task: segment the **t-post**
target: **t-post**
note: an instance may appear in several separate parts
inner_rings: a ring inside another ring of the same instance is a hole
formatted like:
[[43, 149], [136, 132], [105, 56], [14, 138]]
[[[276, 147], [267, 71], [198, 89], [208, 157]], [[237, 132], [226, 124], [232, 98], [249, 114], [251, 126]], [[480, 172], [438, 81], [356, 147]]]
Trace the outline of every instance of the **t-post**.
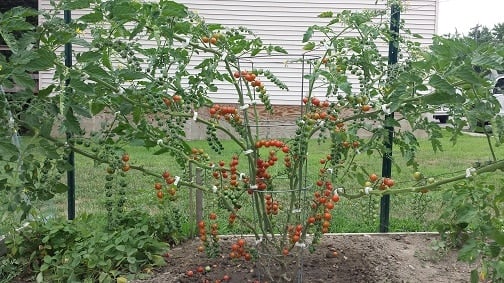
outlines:
[[[75, 217], [75, 162], [73, 149], [69, 151], [68, 158], [68, 162], [71, 167], [71, 169], [67, 171], [67, 184], [68, 188], [67, 195], [67, 201], [68, 219], [72, 221]], [[69, 68], [72, 67], [72, 46], [71, 42], [67, 42], [64, 47], [65, 62], [65, 66]], [[70, 24], [71, 20], [71, 10], [64, 10], [64, 20], [65, 24]], [[67, 143], [71, 143], [71, 133], [67, 131], [66, 135]], [[67, 78], [66, 85], [67, 85], [71, 82]], [[70, 90], [69, 92], [67, 88], [67, 94], [70, 94]]]
[[[394, 2], [391, 6], [391, 12], [390, 29], [391, 35], [389, 43], [388, 63], [389, 67], [389, 80], [394, 78], [390, 78], [390, 71], [394, 69], [394, 65], [398, 62], [398, 48], [399, 40], [398, 42], [400, 19], [400, 7], [398, 3]], [[384, 143], [386, 150], [385, 154], [383, 155], [382, 166], [382, 176], [385, 178], [391, 178], [392, 158], [392, 148], [394, 132], [393, 126], [385, 126], [389, 136], [385, 139]], [[380, 224], [379, 231], [383, 233], [388, 232], [389, 228], [390, 195], [388, 194], [381, 197], [380, 208]], [[394, 112], [386, 115], [385, 120], [394, 119]]]

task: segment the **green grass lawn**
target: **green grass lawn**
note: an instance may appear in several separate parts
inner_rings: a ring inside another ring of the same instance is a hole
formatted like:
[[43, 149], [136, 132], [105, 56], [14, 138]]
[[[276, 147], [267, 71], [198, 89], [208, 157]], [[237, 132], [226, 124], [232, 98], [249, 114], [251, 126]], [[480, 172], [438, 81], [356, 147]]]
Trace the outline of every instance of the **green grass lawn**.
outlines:
[[[420, 140], [421, 145], [417, 157], [420, 166], [419, 170], [427, 177], [441, 178], [450, 175], [454, 172], [461, 174], [476, 161], [483, 162], [491, 158], [486, 138], [463, 135], [454, 146], [447, 138], [442, 141], [444, 152], [433, 152], [427, 139]], [[432, 192], [427, 194], [413, 194], [395, 195], [391, 196], [390, 217], [390, 231], [434, 231], [434, 223], [442, 205], [440, 192]], [[154, 184], [158, 180], [151, 176], [147, 176], [138, 171], [130, 170], [127, 174], [126, 209], [138, 208], [154, 213], [177, 206], [183, 213], [188, 221], [195, 211], [188, 203], [189, 190], [181, 187], [177, 194], [179, 198], [175, 203], [166, 200], [162, 203], [157, 199]], [[76, 214], [91, 213], [106, 214], [104, 203], [106, 199], [104, 185], [107, 173], [105, 164], [96, 166], [88, 158], [76, 155]], [[333, 211], [331, 232], [376, 232], [379, 224], [379, 197], [366, 197], [356, 200], [342, 199]], [[148, 150], [142, 147], [128, 146], [126, 149], [130, 156], [130, 163], [159, 173], [168, 170], [174, 174], [182, 174], [168, 155], [157, 156], [153, 154], [155, 150]], [[392, 176], [396, 182], [395, 188], [407, 187], [415, 184], [412, 175], [414, 170], [405, 166], [405, 162], [396, 148], [393, 154], [395, 165], [392, 170]], [[310, 159], [308, 168], [309, 182], [313, 183], [316, 178], [320, 165], [318, 161], [327, 155], [329, 144], [318, 144], [314, 139], [310, 145]], [[66, 194], [61, 194], [51, 201], [39, 204], [45, 215], [66, 215], [67, 201]], [[381, 174], [382, 158], [372, 159], [365, 154], [360, 154], [356, 160], [370, 172]], [[230, 142], [224, 140], [225, 153], [215, 159], [229, 160], [238, 149]], [[205, 196], [204, 203], [207, 212], [221, 210], [212, 196]], [[204, 141], [190, 141], [191, 146], [204, 149], [212, 155], [214, 155]], [[221, 231], [221, 232], [240, 233], [239, 227]], [[504, 149], [500, 147], [495, 150], [498, 158], [503, 156]], [[362, 184], [346, 184], [345, 186], [360, 186]], [[207, 173], [206, 179], [210, 180], [210, 173]], [[225, 225], [227, 218], [222, 220]]]

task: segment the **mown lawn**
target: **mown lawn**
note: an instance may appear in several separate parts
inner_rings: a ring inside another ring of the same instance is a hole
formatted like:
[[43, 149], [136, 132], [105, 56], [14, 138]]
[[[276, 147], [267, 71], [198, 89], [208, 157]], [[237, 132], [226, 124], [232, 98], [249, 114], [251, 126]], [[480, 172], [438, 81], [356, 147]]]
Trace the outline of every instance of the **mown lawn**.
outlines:
[[[486, 137], [463, 135], [454, 146], [447, 138], [442, 140], [444, 151], [434, 153], [427, 138], [420, 140], [420, 149], [417, 158], [422, 174], [427, 177], [441, 178], [455, 173], [461, 174], [475, 162], [485, 162], [491, 158]], [[413, 194], [395, 195], [391, 196], [390, 223], [390, 231], [432, 231], [442, 203], [439, 191], [426, 194]], [[181, 187], [177, 193], [178, 199], [174, 203], [167, 200], [161, 202], [157, 199], [154, 184], [158, 180], [151, 176], [147, 176], [138, 171], [130, 170], [127, 174], [126, 205], [127, 209], [138, 208], [155, 213], [161, 210], [175, 207], [184, 213], [187, 227], [194, 212], [194, 208], [188, 204], [189, 189]], [[106, 199], [104, 185], [107, 173], [105, 164], [96, 166], [88, 158], [76, 155], [76, 214], [91, 213], [106, 214], [104, 203]], [[356, 200], [348, 200], [343, 198], [333, 211], [334, 216], [332, 221], [331, 232], [376, 232], [379, 224], [379, 197], [366, 197]], [[169, 155], [152, 155], [156, 151], [129, 145], [126, 149], [130, 156], [130, 163], [160, 174], [166, 170], [176, 174], [182, 174]], [[395, 188], [412, 186], [415, 182], [412, 177], [414, 170], [405, 166], [404, 161], [397, 149], [393, 153], [395, 165], [392, 169], [392, 176], [396, 183]], [[310, 159], [308, 167], [309, 177], [308, 183], [313, 183], [320, 167], [319, 160], [325, 157], [328, 151], [329, 144], [318, 144], [314, 139], [310, 145], [309, 155]], [[66, 215], [67, 201], [66, 194], [61, 194], [51, 201], [39, 204], [44, 217], [52, 215]], [[365, 154], [360, 154], [356, 160], [370, 172], [381, 174], [382, 158], [372, 159]], [[230, 141], [224, 141], [225, 153], [215, 159], [230, 160], [232, 155], [238, 150]], [[217, 211], [221, 209], [212, 196], [205, 196], [204, 203], [206, 211]], [[212, 156], [215, 156], [204, 141], [190, 141], [191, 147], [202, 148]], [[226, 228], [227, 217], [223, 217], [222, 233], [241, 233], [240, 227]], [[498, 147], [495, 152], [498, 158], [504, 156], [504, 148]], [[361, 187], [363, 184], [341, 184], [347, 187]], [[211, 181], [210, 171], [204, 177], [206, 181]]]

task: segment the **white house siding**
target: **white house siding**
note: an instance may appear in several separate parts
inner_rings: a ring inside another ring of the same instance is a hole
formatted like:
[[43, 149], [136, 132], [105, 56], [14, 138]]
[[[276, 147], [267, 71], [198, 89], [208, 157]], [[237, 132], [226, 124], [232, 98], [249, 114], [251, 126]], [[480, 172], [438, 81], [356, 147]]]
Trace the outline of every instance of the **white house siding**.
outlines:
[[[302, 45], [302, 37], [308, 27], [315, 24], [324, 25], [328, 20], [316, 17], [321, 13], [327, 11], [339, 12], [343, 10], [351, 10], [355, 11], [367, 9], [385, 8], [384, 1], [380, 0], [375, 4], [376, 0], [334, 0], [330, 1], [316, 0], [305, 1], [277, 0], [179, 0], [208, 21], [234, 27], [244, 26], [255, 32], [262, 39], [265, 44], [281, 45], [291, 55], [278, 57], [255, 59], [253, 63], [255, 68], [267, 68], [271, 70], [284, 82], [289, 86], [290, 92], [281, 91], [273, 86], [266, 84], [272, 104], [291, 105], [299, 104], [302, 87], [302, 64], [288, 63], [292, 59], [298, 58], [303, 54]], [[424, 47], [432, 43], [432, 37], [436, 31], [438, 4], [438, 0], [409, 0], [404, 2], [406, 6], [405, 12], [400, 15], [412, 33], [420, 34], [423, 38], [418, 40]], [[219, 91], [210, 95], [218, 103], [236, 103], [236, 98], [231, 88], [227, 86], [219, 84]], [[41, 73], [40, 78], [42, 87], [50, 83], [53, 75], [49, 73]], [[49, 0], [40, 0], [40, 9], [50, 9]], [[241, 66], [247, 69], [252, 69], [251, 63], [243, 60]], [[85, 11], [73, 11], [73, 18], [77, 18]], [[387, 51], [387, 45], [383, 44], [380, 49]], [[317, 96], [322, 96], [326, 93], [321, 91]], [[305, 72], [310, 70], [305, 64]]]
[[[357, 11], [367, 9], [385, 8], [384, 0], [375, 5], [376, 0], [338, 0], [328, 1], [318, 0], [304, 1], [276, 0], [272, 1], [264, 0], [242, 0], [238, 1], [220, 0], [183, 0], [182, 2], [201, 16], [205, 18], [207, 22], [217, 22], [229, 26], [244, 26], [255, 32], [266, 44], [280, 45], [288, 51], [291, 57], [283, 57], [254, 60], [255, 65], [263, 63], [266, 66], [254, 66], [260, 68], [269, 68], [283, 80], [290, 88], [289, 92], [280, 91], [271, 86], [270, 99], [275, 104], [299, 104], [302, 86], [300, 82], [302, 77], [300, 64], [283, 64], [289, 59], [301, 56], [303, 49], [302, 37], [308, 27], [315, 24], [324, 25], [329, 20], [316, 17], [321, 13], [327, 11], [339, 12], [343, 10]], [[400, 17], [406, 21], [406, 26], [413, 33], [420, 34], [423, 38], [418, 40], [422, 45], [427, 46], [432, 43], [432, 37], [436, 30], [437, 0], [410, 0], [405, 2], [405, 11]], [[231, 91], [223, 87], [214, 98], [220, 102], [226, 102], [233, 103], [235, 99]], [[386, 52], [388, 44], [383, 44], [380, 49]], [[325, 92], [321, 91], [316, 96], [324, 96]]]

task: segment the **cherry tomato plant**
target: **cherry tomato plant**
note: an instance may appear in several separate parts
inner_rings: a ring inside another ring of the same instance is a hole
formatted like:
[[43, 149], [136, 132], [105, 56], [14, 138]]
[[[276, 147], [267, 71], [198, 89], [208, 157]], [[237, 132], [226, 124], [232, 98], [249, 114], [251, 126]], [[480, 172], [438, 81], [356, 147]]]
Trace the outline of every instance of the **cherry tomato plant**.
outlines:
[[[415, 172], [420, 167], [415, 158], [419, 143], [412, 131], [421, 129], [429, 135], [434, 150], [440, 150], [441, 128], [424, 117], [440, 105], [449, 105], [454, 113], [448, 131], [455, 142], [463, 127], [479, 119], [496, 116], [498, 103], [488, 90], [490, 86], [482, 70], [503, 68], [502, 46], [474, 46], [443, 38], [435, 38], [431, 50], [425, 50], [412, 40], [415, 36], [403, 29], [397, 43], [402, 57], [397, 64], [389, 65], [377, 45], [394, 37], [389, 32], [386, 11], [326, 13], [319, 16], [327, 19], [327, 25], [309, 27], [303, 37], [305, 51], [313, 54], [309, 58], [290, 54], [290, 59], [310, 66], [311, 73], [299, 77], [307, 83], [303, 93], [295, 94], [302, 108], [291, 137], [279, 139], [261, 136], [253, 128], [258, 126], [261, 111], [276, 113], [269, 94], [277, 90], [287, 91], [289, 87], [267, 68], [244, 68], [240, 60], [286, 53], [282, 47], [265, 44], [246, 27], [232, 28], [207, 22], [181, 4], [169, 0], [156, 3], [127, 0], [91, 1], [62, 1], [54, 10], [87, 8], [90, 12], [69, 24], [52, 14], [42, 13], [45, 20], [39, 27], [25, 26], [25, 18], [37, 14], [27, 9], [14, 11], [0, 31], [13, 53], [12, 57], [0, 56], [0, 84], [11, 89], [15, 84], [22, 89], [18, 94], [25, 108], [22, 116], [12, 115], [17, 104], [10, 102], [1, 90], [2, 117], [10, 117], [1, 124], [4, 172], [7, 176], [0, 183], [3, 189], [13, 192], [7, 200], [12, 209], [20, 208], [25, 218], [32, 210], [30, 198], [50, 198], [67, 187], [60, 180], [61, 174], [72, 169], [67, 162], [68, 152], [73, 152], [107, 166], [104, 185], [111, 228], [121, 222], [121, 215], [127, 210], [125, 192], [129, 187], [124, 177], [137, 171], [152, 177], [152, 194], [162, 205], [177, 201], [177, 196], [190, 188], [202, 191], [225, 211], [225, 215], [212, 212], [196, 225], [201, 245], [198, 250], [213, 255], [220, 253], [218, 220], [227, 219], [229, 226], [238, 223], [254, 236], [255, 244], [240, 239], [229, 248], [229, 257], [238, 260], [258, 260], [270, 280], [292, 280], [286, 263], [312, 249], [322, 235], [330, 231], [331, 220], [341, 198], [354, 199], [370, 197], [369, 208], [377, 205], [371, 197], [404, 193], [422, 194], [447, 187], [442, 185], [465, 182], [480, 175], [504, 168], [504, 161], [498, 159], [489, 141], [492, 162], [469, 168], [468, 173], [437, 180], [415, 173], [413, 186], [405, 186], [391, 178], [381, 177], [357, 162], [356, 155], [365, 154], [372, 158], [392, 157], [387, 143], [396, 146]], [[176, 162], [161, 172], [150, 171], [123, 151], [122, 146], [132, 143], [155, 149], [155, 155], [172, 155]], [[206, 127], [206, 140], [215, 153], [193, 148], [186, 140], [186, 128], [189, 121]], [[318, 161], [319, 173], [315, 176], [306, 176], [311, 139], [330, 144], [330, 151]], [[54, 69], [54, 82], [33, 95], [34, 85], [28, 73]], [[11, 135], [21, 126], [33, 134], [33, 146], [23, 150], [10, 142]], [[111, 117], [100, 131], [91, 133], [78, 122], [81, 117], [90, 118], [106, 113]], [[75, 62], [70, 69], [55, 51], [71, 40], [75, 46]], [[502, 247], [502, 227], [495, 221], [485, 229], [498, 248]], [[226, 150], [220, 140], [231, 139], [238, 148], [230, 160], [222, 160], [219, 154]], [[231, 105], [215, 103], [213, 94], [224, 90], [232, 92], [235, 100]], [[191, 169], [200, 167], [211, 175], [210, 182], [195, 183]], [[493, 118], [494, 133], [500, 143], [504, 127], [501, 118]], [[70, 138], [66, 142], [54, 134], [56, 127]], [[488, 252], [495, 258], [502, 259], [502, 252], [496, 253], [493, 245]], [[495, 204], [495, 214], [482, 215], [488, 218], [497, 218], [500, 207]], [[44, 148], [43, 158], [31, 153]], [[495, 270], [494, 278], [502, 278], [502, 274]], [[399, 122], [408, 125], [411, 130], [406, 130]], [[19, 37], [16, 32], [28, 30]]]

